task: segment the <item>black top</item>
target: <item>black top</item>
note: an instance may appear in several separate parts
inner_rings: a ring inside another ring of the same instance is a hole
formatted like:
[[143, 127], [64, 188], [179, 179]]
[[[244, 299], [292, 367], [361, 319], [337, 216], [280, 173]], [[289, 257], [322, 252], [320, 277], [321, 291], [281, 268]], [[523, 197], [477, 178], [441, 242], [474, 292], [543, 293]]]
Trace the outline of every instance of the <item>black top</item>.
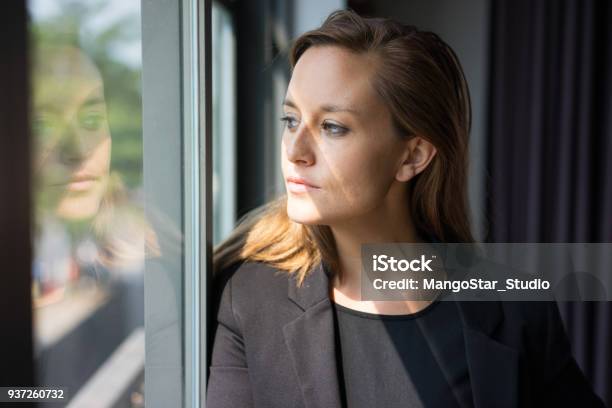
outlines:
[[[234, 269], [225, 269], [215, 278], [214, 291], [221, 290], [207, 392], [207, 408], [338, 408], [342, 406], [335, 343], [334, 312], [329, 292], [329, 275], [320, 263], [310, 271], [298, 288], [293, 276], [262, 262], [246, 262]], [[540, 301], [525, 302], [474, 301], [454, 302], [461, 319], [449, 319], [451, 324], [460, 320], [462, 325], [473, 400], [476, 408], [604, 407], [573, 358], [556, 303]], [[153, 339], [161, 340], [177, 331], [176, 322], [172, 320], [152, 329]], [[423, 377], [424, 370], [420, 366], [417, 377], [412, 364], [408, 366], [412, 381]], [[454, 332], [443, 326], [442, 336], [435, 336], [435, 343], [445, 342], [446, 334]], [[442, 303], [434, 306], [423, 317], [436, 310], [451, 305]], [[422, 381], [417, 381], [415, 388], [423, 395]], [[231, 277], [225, 280], [227, 270], [232, 272]], [[169, 278], [163, 272], [158, 278]]]
[[338, 370], [341, 376], [340, 383], [343, 405], [349, 408], [391, 407], [407, 407], [456, 408], [473, 407], [472, 397], [461, 322], [456, 303], [449, 301], [435, 301], [419, 312], [406, 315], [380, 315], [353, 310], [334, 303], [336, 331]]

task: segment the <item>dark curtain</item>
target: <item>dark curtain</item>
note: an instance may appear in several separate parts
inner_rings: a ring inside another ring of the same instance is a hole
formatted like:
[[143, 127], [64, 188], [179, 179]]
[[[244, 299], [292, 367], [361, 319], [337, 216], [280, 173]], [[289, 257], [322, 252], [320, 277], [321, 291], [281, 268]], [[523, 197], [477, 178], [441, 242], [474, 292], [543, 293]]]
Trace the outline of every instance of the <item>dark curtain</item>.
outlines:
[[[612, 7], [609, 1], [578, 0], [564, 1], [499, 0], [491, 2], [491, 23], [488, 172], [487, 188], [488, 192], [489, 242], [612, 242]], [[559, 302], [560, 308], [576, 359], [600, 396], [612, 407], [612, 302]]]

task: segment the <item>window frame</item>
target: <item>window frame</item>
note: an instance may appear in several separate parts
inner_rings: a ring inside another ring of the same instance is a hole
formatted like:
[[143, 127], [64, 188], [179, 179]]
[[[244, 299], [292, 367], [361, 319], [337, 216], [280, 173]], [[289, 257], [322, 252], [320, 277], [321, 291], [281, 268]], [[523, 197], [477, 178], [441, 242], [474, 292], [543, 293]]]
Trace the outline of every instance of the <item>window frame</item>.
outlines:
[[[212, 137], [211, 114], [211, 15], [212, 1], [183, 0], [177, 3], [142, 0], [143, 85], [144, 191], [145, 211], [161, 241], [162, 259], [148, 260], [145, 265], [145, 328], [146, 332], [145, 391], [146, 406], [157, 407], [177, 406], [190, 407], [204, 407], [207, 363], [207, 334], [208, 310], [207, 306], [212, 256], [212, 180], [211, 143]], [[168, 316], [168, 308], [176, 311], [176, 316]]]

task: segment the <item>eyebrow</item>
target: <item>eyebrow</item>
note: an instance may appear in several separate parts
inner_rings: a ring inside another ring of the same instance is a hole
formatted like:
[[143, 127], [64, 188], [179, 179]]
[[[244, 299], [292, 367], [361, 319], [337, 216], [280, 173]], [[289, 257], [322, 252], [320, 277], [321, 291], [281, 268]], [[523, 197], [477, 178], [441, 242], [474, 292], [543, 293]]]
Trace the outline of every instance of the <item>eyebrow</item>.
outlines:
[[104, 99], [101, 97], [96, 95], [96, 96], [89, 97], [81, 106], [82, 107], [88, 107], [98, 105], [104, 105], [105, 103]]
[[[93, 94], [93, 91], [79, 107], [79, 109], [93, 107], [91, 106], [105, 105], [105, 101], [103, 97], [99, 95]], [[56, 113], [61, 111], [61, 106], [63, 105], [53, 102], [45, 102], [45, 103], [35, 107], [35, 110], [45, 111], [52, 112]]]
[[90, 91], [85, 100], [81, 106], [83, 107], [102, 104], [105, 104], [105, 101], [102, 95], [102, 86], [98, 86]]
[[[359, 115], [359, 111], [351, 107], [345, 107], [337, 105], [331, 104], [325, 104], [320, 107], [321, 111], [334, 113], [339, 112], [346, 112], [351, 113], [358, 116]], [[293, 101], [289, 99], [284, 99], [282, 106], [288, 106], [293, 108], [298, 109], [297, 105]]]

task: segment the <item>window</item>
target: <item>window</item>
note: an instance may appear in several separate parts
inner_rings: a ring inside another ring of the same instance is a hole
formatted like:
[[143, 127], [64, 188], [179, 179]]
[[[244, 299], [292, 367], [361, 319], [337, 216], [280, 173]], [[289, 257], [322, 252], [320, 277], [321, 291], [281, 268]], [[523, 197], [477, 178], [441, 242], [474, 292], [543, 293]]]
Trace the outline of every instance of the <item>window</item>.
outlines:
[[234, 226], [236, 214], [236, 165], [235, 161], [236, 151], [236, 138], [235, 129], [236, 119], [235, 96], [235, 45], [233, 21], [229, 12], [224, 5], [213, 2], [212, 9], [213, 96], [212, 100], [213, 104], [213, 208], [214, 224], [213, 228], [214, 244], [218, 243], [227, 236]]
[[[31, 46], [31, 107], [33, 150], [33, 251], [32, 268], [35, 351], [35, 362], [38, 384], [68, 386], [72, 402], [86, 404], [91, 399], [108, 407], [126, 400], [133, 406], [143, 406], [144, 342], [144, 257], [160, 252], [156, 237], [144, 214], [143, 203], [143, 150], [142, 143], [140, 1], [105, 1], [36, 0], [29, 3]], [[108, 379], [114, 379], [114, 387], [108, 387]]]

